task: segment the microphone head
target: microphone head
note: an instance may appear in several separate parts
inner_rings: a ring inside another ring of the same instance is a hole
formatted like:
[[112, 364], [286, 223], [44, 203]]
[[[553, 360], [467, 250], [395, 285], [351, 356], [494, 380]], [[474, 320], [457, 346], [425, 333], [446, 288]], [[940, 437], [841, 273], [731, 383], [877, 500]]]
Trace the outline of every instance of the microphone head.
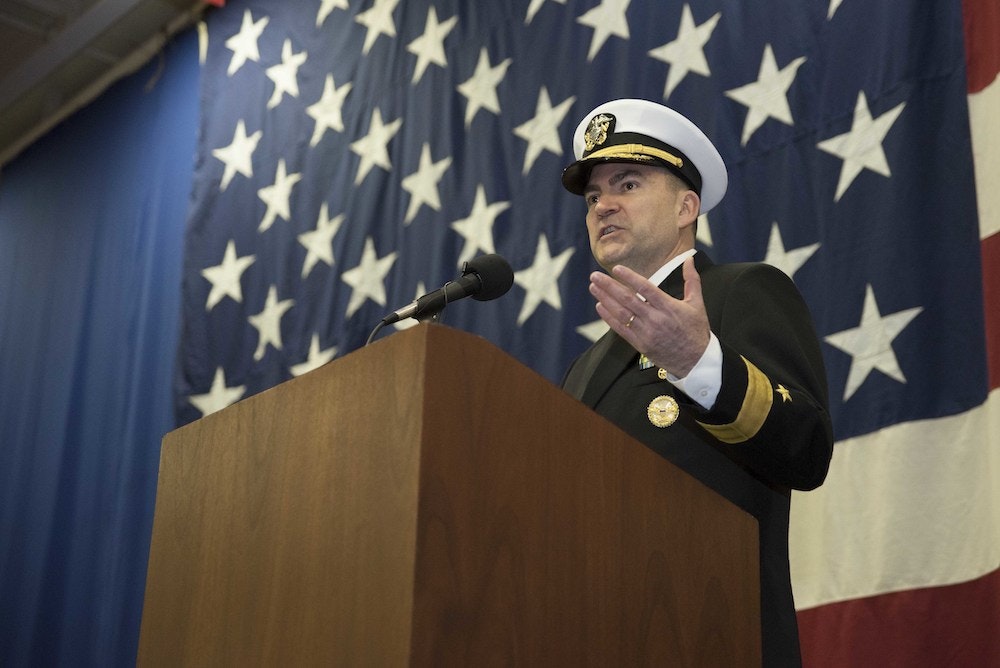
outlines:
[[472, 294], [473, 298], [480, 301], [486, 301], [495, 299], [505, 294], [511, 288], [514, 278], [513, 271], [507, 260], [497, 254], [487, 254], [475, 258], [465, 263], [463, 270], [463, 276], [472, 273], [478, 277], [482, 286]]

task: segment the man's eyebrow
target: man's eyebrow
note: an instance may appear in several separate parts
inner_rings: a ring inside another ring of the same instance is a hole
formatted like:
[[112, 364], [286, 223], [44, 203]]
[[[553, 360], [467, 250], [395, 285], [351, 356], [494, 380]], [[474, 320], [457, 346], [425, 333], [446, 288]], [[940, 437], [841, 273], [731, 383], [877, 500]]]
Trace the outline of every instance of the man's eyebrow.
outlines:
[[608, 180], [608, 184], [612, 186], [627, 178], [641, 176], [639, 170], [633, 168], [631, 169], [625, 169], [612, 175]]
[[[631, 177], [640, 177], [642, 173], [638, 170], [633, 168], [627, 168], [617, 172], [616, 172], [609, 178], [607, 182], [609, 186], [613, 186], [625, 179]], [[588, 183], [584, 189], [584, 193], [590, 192], [599, 189], [599, 186]]]

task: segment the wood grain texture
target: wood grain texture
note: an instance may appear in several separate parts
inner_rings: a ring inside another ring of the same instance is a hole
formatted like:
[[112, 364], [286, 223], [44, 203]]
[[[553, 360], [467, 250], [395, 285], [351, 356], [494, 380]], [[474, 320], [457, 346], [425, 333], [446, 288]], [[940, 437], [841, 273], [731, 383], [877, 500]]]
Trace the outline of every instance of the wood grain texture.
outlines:
[[759, 605], [756, 525], [754, 520], [484, 340], [439, 326], [421, 326], [400, 333], [169, 434], [164, 441], [139, 655], [139, 665], [526, 665], [759, 665]]

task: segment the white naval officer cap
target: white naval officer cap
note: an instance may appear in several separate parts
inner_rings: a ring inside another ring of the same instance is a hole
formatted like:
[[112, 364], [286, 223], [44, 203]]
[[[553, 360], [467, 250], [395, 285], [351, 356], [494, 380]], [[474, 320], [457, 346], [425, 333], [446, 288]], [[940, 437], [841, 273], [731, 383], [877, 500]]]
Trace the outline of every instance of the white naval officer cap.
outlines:
[[720, 202], [726, 191], [728, 183], [727, 169], [717, 149], [699, 128], [683, 115], [663, 105], [642, 99], [618, 99], [599, 105], [582, 119], [573, 134], [573, 147], [576, 160], [563, 171], [562, 180], [564, 187], [573, 194], [582, 195], [593, 166], [602, 162], [625, 162], [663, 166], [681, 178], [701, 197], [701, 213], [706, 213]]

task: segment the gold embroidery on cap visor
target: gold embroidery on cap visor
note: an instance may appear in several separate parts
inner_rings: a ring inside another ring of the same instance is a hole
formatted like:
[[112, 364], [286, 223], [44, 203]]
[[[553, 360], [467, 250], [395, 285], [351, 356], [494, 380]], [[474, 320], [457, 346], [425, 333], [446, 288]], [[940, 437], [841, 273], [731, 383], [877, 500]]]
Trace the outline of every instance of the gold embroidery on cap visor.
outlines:
[[588, 154], [582, 159], [586, 160], [603, 159], [648, 160], [652, 158], [657, 158], [665, 161], [680, 169], [684, 163], [682, 159], [664, 150], [640, 144], [620, 144], [601, 149]]

